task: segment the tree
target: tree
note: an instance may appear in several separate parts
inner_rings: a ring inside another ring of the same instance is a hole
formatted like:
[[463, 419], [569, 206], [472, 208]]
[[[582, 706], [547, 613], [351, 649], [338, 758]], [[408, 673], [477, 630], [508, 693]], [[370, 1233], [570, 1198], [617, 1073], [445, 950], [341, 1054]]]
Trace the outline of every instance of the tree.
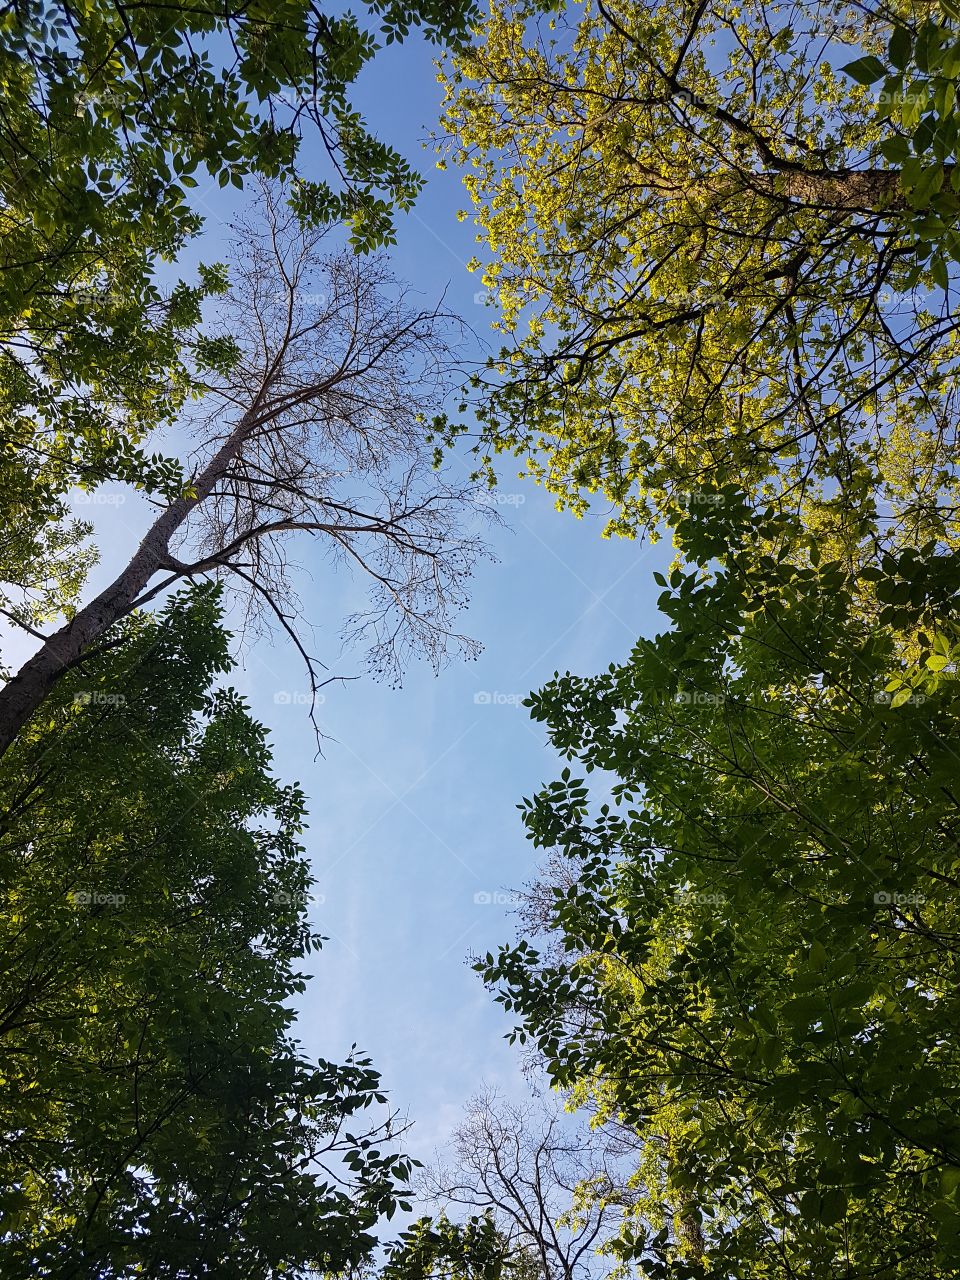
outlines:
[[[88, 573], [99, 557], [91, 539], [94, 529], [90, 522], [68, 518], [66, 506], [58, 504], [47, 512], [49, 519], [38, 518], [35, 510], [22, 520], [15, 510], [11, 522], [0, 531], [0, 615], [21, 629], [37, 634], [70, 610], [81, 593]], [[0, 676], [9, 677], [9, 671], [0, 663]]]
[[[636, 1134], [643, 1149], [636, 1180], [646, 1193], [625, 1211], [621, 1250], [651, 1276], [717, 1280], [865, 1275], [945, 1280], [955, 1269], [960, 1212], [960, 1129], [957, 1125], [958, 802], [955, 788], [957, 555], [914, 547], [868, 573], [885, 583], [873, 613], [839, 561], [817, 563], [815, 537], [806, 541], [813, 565], [794, 562], [797, 529], [782, 531], [783, 557], [764, 563], [757, 547], [777, 543], [777, 517], [765, 527], [715, 575], [677, 569], [660, 600], [672, 627], [596, 678], [557, 677], [529, 702], [559, 750], [582, 769], [614, 780], [592, 804], [588, 784], [570, 768], [523, 807], [530, 837], [568, 859], [569, 875], [553, 892], [546, 952], [524, 939], [478, 965], [544, 1059], [554, 1083]], [[899, 627], [929, 637], [927, 657], [902, 662]]]
[[163, 508], [121, 574], [49, 636], [0, 693], [0, 750], [7, 746], [63, 673], [77, 663], [111, 626], [180, 580], [206, 574], [229, 575], [271, 614], [294, 642], [306, 662], [314, 692], [318, 686], [315, 663], [299, 638], [286, 575], [285, 541], [296, 532], [324, 537], [331, 551], [370, 576], [374, 590], [373, 608], [352, 621], [352, 632], [373, 634], [372, 666], [392, 678], [410, 649], [424, 651], [437, 666], [452, 645], [470, 653], [476, 646], [453, 630], [453, 617], [464, 601], [463, 584], [481, 547], [475, 535], [457, 530], [471, 486], [453, 487], [434, 471], [423, 423], [440, 407], [449, 360], [440, 312], [413, 307], [382, 261], [343, 253], [323, 255], [323, 233], [306, 231], [279, 198], [267, 196], [264, 227], [247, 226], [221, 322], [240, 355], [218, 381], [208, 381], [203, 406], [191, 420], [192, 435], [203, 442], [189, 488]]
[[[579, 514], [593, 501], [610, 506], [608, 531], [633, 536], [736, 484], [761, 508], [771, 498], [802, 512], [837, 554], [859, 547], [863, 523], [879, 515], [888, 547], [935, 538], [954, 544], [957, 536], [956, 407], [957, 314], [954, 302], [960, 177], [947, 146], [956, 146], [951, 90], [958, 46], [953, 19], [931, 5], [839, 7], [831, 3], [719, 5], [598, 1], [585, 7], [511, 0], [494, 4], [473, 45], [452, 55], [446, 67], [445, 144], [474, 202], [486, 285], [497, 302], [504, 344], [480, 382], [483, 461], [496, 452], [516, 453], [559, 502]], [[861, 80], [881, 77], [890, 34], [899, 32], [894, 49], [917, 101], [906, 117]], [[936, 134], [936, 164], [911, 154]], [[927, 75], [927, 46], [939, 48], [939, 76]], [[840, 70], [852, 58], [861, 82]]]
[[67, 675], [3, 761], [0, 881], [5, 904], [0, 989], [0, 1268], [7, 1275], [131, 1277], [271, 1277], [353, 1266], [370, 1253], [379, 1216], [392, 1213], [411, 1166], [396, 1150], [393, 1120], [363, 1125], [364, 1111], [384, 1099], [377, 1074], [359, 1053], [343, 1064], [306, 1060], [292, 1034], [290, 999], [306, 987], [300, 965], [321, 940], [306, 922], [310, 877], [299, 839], [304, 820], [303, 794], [273, 778], [267, 737], [232, 690], [213, 681], [231, 669], [217, 588], [202, 584], [173, 599], [159, 616], [128, 619], [111, 637], [120, 642]]
[[383, 1265], [372, 1272], [383, 1280], [529, 1280], [537, 1274], [528, 1256], [513, 1249], [508, 1239], [499, 1231], [490, 1215], [473, 1215], [463, 1222], [452, 1222], [442, 1213], [436, 1220], [428, 1217], [419, 1219], [406, 1229], [388, 1249]]
[[503, 1242], [505, 1256], [517, 1268], [545, 1280], [575, 1280], [592, 1275], [619, 1213], [617, 1206], [623, 1195], [614, 1151], [601, 1135], [589, 1134], [570, 1120], [556, 1100], [516, 1105], [505, 1102], [490, 1090], [473, 1098], [452, 1137], [452, 1165], [440, 1161], [420, 1178], [420, 1193], [446, 1213], [451, 1206], [489, 1218]]
[[[358, 15], [325, 13], [305, 0], [238, 6], [205, 0], [178, 8], [156, 3], [63, 5], [29, 0], [5, 10], [0, 31], [0, 409], [5, 447], [0, 452], [0, 516], [3, 524], [34, 532], [33, 556], [43, 550], [43, 525], [65, 514], [64, 496], [74, 483], [93, 486], [107, 479], [131, 482], [172, 499], [182, 494], [182, 477], [171, 459], [143, 451], [147, 434], [174, 419], [191, 391], [190, 360], [209, 354], [194, 333], [203, 299], [223, 286], [216, 268], [201, 268], [198, 280], [162, 285], [157, 266], [173, 264], [203, 224], [198, 196], [209, 183], [242, 188], [251, 175], [286, 180], [296, 186], [298, 210], [307, 221], [345, 221], [358, 251], [390, 242], [393, 212], [411, 207], [422, 181], [402, 156], [376, 139], [350, 101], [351, 85], [380, 48], [419, 27], [432, 41], [461, 39], [472, 15], [470, 3], [370, 1]], [[326, 179], [307, 181], [299, 165], [304, 142], [317, 143], [328, 164]]]

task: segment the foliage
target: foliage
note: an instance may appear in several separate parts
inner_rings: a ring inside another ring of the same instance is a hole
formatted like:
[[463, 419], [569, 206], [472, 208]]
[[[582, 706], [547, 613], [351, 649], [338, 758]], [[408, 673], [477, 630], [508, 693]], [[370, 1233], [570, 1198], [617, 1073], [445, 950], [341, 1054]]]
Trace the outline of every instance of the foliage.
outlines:
[[489, 1215], [472, 1215], [462, 1222], [452, 1222], [442, 1213], [437, 1218], [423, 1217], [414, 1222], [389, 1249], [384, 1265], [375, 1272], [383, 1280], [532, 1280], [532, 1271], [524, 1254], [516, 1255]]
[[[907, 174], [912, 199], [904, 192], [889, 111], [874, 92], [840, 70], [853, 53], [876, 59], [894, 30], [924, 28], [931, 5], [845, 7], [826, 2], [668, 5], [640, 0], [580, 5], [529, 0], [495, 0], [474, 44], [444, 66], [446, 156], [463, 168], [485, 254], [474, 262], [497, 305], [503, 344], [479, 383], [484, 465], [498, 452], [517, 454], [563, 506], [580, 514], [593, 502], [612, 510], [607, 531], [630, 536], [674, 521], [692, 505], [736, 482], [760, 509], [770, 500], [798, 510], [838, 556], [856, 547], [856, 526], [879, 515], [888, 547], [935, 538], [954, 544], [957, 535], [956, 406], [957, 313], [943, 273], [953, 269], [951, 229], [942, 252], [918, 256], [919, 175]], [[952, 228], [960, 203], [950, 180], [925, 214]], [[932, 144], [939, 158], [957, 129], [942, 93], [944, 138]]]
[[[569, 859], [568, 885], [554, 888], [546, 952], [525, 939], [478, 964], [544, 1057], [553, 1081], [639, 1136], [638, 1196], [625, 1212], [619, 1252], [649, 1276], [719, 1280], [866, 1275], [944, 1280], [953, 1273], [960, 1240], [960, 1129], [957, 1124], [960, 923], [956, 751], [957, 556], [928, 546], [869, 572], [882, 597], [866, 610], [867, 591], [835, 560], [797, 564], [792, 550], [802, 535], [771, 514], [768, 526], [722, 568], [675, 570], [659, 601], [672, 626], [596, 678], [557, 677], [529, 702], [559, 751], [597, 779], [592, 790], [572, 767], [522, 807], [530, 838]], [[929, 643], [908, 663], [900, 627]], [[779, 541], [785, 554], [764, 559], [760, 548]]]
[[[931, 15], [912, 25], [893, 24], [884, 60], [872, 55], [853, 60], [843, 70], [860, 84], [871, 86], [883, 81], [876, 95], [879, 116], [889, 121], [892, 135], [880, 142], [879, 151], [885, 160], [899, 168], [901, 185], [915, 214], [916, 257], [928, 261], [928, 270], [940, 289], [948, 289], [952, 265], [960, 260], [960, 235], [958, 229], [960, 174], [956, 161], [960, 147], [960, 123], [956, 112], [957, 80], [960, 69], [960, 36], [955, 25], [960, 13], [952, 3], [944, 3]], [[915, 267], [914, 275], [919, 280], [921, 268]]]
[[363, 1132], [362, 1113], [384, 1097], [368, 1060], [356, 1054], [343, 1065], [305, 1059], [291, 1033], [290, 1000], [306, 987], [299, 965], [320, 940], [306, 922], [309, 873], [298, 838], [304, 819], [303, 795], [272, 777], [266, 736], [233, 690], [211, 683], [230, 668], [216, 590], [201, 586], [175, 599], [156, 618], [138, 615], [65, 679], [3, 760], [0, 871], [4, 901], [0, 1004], [0, 1267], [6, 1275], [127, 1277], [273, 1277], [356, 1265], [369, 1253], [378, 1216], [391, 1213], [411, 1163], [394, 1152], [389, 1123]]
[[97, 562], [98, 553], [89, 540], [94, 528], [88, 521], [68, 519], [66, 505], [57, 503], [53, 508], [55, 515], [47, 522], [34, 519], [17, 520], [0, 531], [0, 577], [3, 581], [0, 592], [7, 605], [0, 604], [0, 610], [20, 628], [39, 634], [38, 629], [73, 611], [89, 569]]

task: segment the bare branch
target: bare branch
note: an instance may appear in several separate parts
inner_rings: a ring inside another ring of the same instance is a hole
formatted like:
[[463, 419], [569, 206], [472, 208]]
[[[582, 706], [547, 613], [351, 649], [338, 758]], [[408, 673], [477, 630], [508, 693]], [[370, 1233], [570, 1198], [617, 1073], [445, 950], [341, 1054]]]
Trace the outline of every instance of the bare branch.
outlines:
[[429, 429], [441, 411], [457, 364], [449, 340], [454, 318], [434, 308], [421, 308], [391, 274], [384, 260], [326, 248], [323, 232], [303, 228], [279, 190], [264, 188], [262, 219], [239, 226], [231, 267], [232, 285], [213, 336], [230, 338], [239, 354], [229, 373], [211, 382], [187, 424], [195, 445], [191, 488], [159, 514], [120, 576], [49, 638], [0, 693], [0, 751], [5, 748], [61, 674], [115, 623], [181, 579], [207, 574], [236, 583], [244, 604], [244, 625], [279, 625], [304, 659], [314, 693], [319, 686], [301, 631], [306, 623], [294, 591], [288, 551], [290, 538], [309, 532], [332, 560], [360, 570], [371, 583], [371, 607], [346, 621], [346, 638], [370, 642], [370, 669], [395, 683], [411, 656], [426, 656], [436, 671], [453, 652], [474, 657], [479, 646], [454, 629], [475, 560], [486, 552], [474, 526], [492, 513], [474, 500], [475, 485], [454, 483], [434, 469]]

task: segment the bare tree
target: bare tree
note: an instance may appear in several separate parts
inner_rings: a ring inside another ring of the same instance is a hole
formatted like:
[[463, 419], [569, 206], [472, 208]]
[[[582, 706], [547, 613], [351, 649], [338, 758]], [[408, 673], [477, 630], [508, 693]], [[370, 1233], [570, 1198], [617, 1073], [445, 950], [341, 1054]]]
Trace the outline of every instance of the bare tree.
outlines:
[[439, 412], [453, 365], [442, 310], [417, 308], [380, 259], [326, 251], [323, 232], [305, 230], [278, 192], [265, 190], [262, 222], [240, 226], [232, 273], [235, 283], [223, 306], [221, 334], [239, 348], [239, 360], [210, 387], [189, 425], [198, 441], [190, 488], [161, 511], [121, 574], [44, 642], [0, 692], [0, 751], [4, 751], [64, 671], [80, 662], [112, 625], [177, 582], [203, 575], [227, 577], [286, 632], [306, 663], [314, 695], [318, 687], [317, 662], [306, 649], [298, 624], [302, 620], [289, 578], [288, 542], [297, 533], [321, 539], [328, 554], [361, 570], [373, 584], [369, 610], [346, 621], [348, 638], [371, 637], [371, 664], [378, 673], [394, 679], [411, 651], [423, 652], [436, 668], [451, 650], [472, 654], [477, 646], [454, 629], [455, 614], [466, 602], [464, 585], [483, 546], [475, 534], [460, 532], [461, 521], [472, 495], [470, 485], [450, 485], [434, 470], [427, 438], [432, 417]]
[[597, 1274], [598, 1249], [617, 1234], [622, 1208], [616, 1153], [604, 1134], [590, 1133], [579, 1127], [552, 1097], [525, 1104], [508, 1103], [492, 1091], [483, 1091], [468, 1103], [464, 1120], [452, 1134], [453, 1163], [439, 1162], [421, 1176], [421, 1192], [446, 1210], [450, 1205], [475, 1213], [489, 1214], [516, 1254], [528, 1257], [544, 1280], [581, 1280]]

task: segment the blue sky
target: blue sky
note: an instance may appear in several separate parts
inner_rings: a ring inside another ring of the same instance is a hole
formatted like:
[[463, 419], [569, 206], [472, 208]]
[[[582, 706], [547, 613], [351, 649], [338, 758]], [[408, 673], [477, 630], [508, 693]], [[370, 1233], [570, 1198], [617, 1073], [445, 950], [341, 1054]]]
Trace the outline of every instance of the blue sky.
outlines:
[[[558, 670], [590, 673], [626, 656], [637, 636], [657, 630], [655, 571], [670, 562], [671, 547], [601, 540], [604, 511], [580, 521], [554, 510], [551, 498], [505, 468], [498, 506], [504, 525], [489, 532], [496, 561], [479, 565], [464, 629], [486, 646], [478, 662], [450, 666], [436, 678], [426, 665], [411, 667], [399, 691], [364, 679], [329, 686], [318, 718], [328, 738], [321, 760], [304, 704], [307, 677], [294, 650], [278, 636], [252, 642], [232, 680], [271, 731], [278, 775], [300, 782], [308, 797], [310, 818], [306, 847], [318, 883], [310, 917], [330, 940], [311, 964], [314, 977], [302, 1002], [299, 1033], [309, 1053], [339, 1059], [354, 1042], [371, 1054], [395, 1103], [416, 1123], [409, 1146], [421, 1159], [446, 1138], [466, 1101], [483, 1083], [498, 1085], [507, 1096], [525, 1093], [516, 1052], [502, 1039], [511, 1024], [466, 964], [467, 951], [486, 950], [513, 936], [509, 893], [533, 877], [536, 853], [524, 838], [516, 804], [554, 776], [559, 765], [519, 701]], [[429, 46], [415, 39], [383, 52], [366, 72], [358, 96], [375, 132], [420, 164], [430, 181], [415, 213], [401, 217], [393, 267], [431, 302], [446, 290], [447, 304], [478, 331], [486, 331], [492, 314], [475, 300], [482, 281], [465, 268], [476, 249], [472, 224], [456, 219], [467, 198], [453, 169], [441, 173], [420, 144], [436, 117], [440, 98]], [[299, 584], [306, 617], [317, 627], [312, 647], [340, 675], [362, 671], [362, 654], [340, 654], [339, 627], [362, 599], [363, 585], [321, 561]], [[82, 508], [102, 529], [103, 562], [95, 581], [120, 567], [150, 520], [147, 506], [128, 494], [122, 504]], [[222, 193], [197, 189], [208, 227], [189, 259], [215, 260], [231, 211]]]
[[[426, 666], [413, 667], [397, 692], [368, 680], [328, 688], [320, 722], [332, 739], [317, 762], [303, 706], [274, 704], [276, 688], [306, 689], [294, 657], [281, 647], [258, 645], [247, 655], [244, 687], [258, 715], [274, 728], [277, 769], [300, 780], [308, 796], [311, 819], [307, 845], [322, 901], [311, 912], [329, 938], [302, 1006], [300, 1031], [310, 1051], [336, 1056], [355, 1041], [371, 1053], [394, 1099], [417, 1124], [409, 1140], [421, 1157], [445, 1138], [467, 1098], [485, 1081], [512, 1093], [524, 1092], [516, 1053], [502, 1038], [510, 1022], [465, 962], [465, 955], [509, 939], [514, 927], [507, 895], [534, 875], [536, 853], [524, 837], [516, 804], [556, 774], [556, 758], [519, 700], [558, 671], [591, 672], [625, 656], [638, 634], [657, 630], [653, 571], [671, 560], [671, 545], [602, 541], [603, 512], [580, 521], [554, 510], [552, 499], [507, 467], [501, 472], [502, 528], [492, 531], [491, 544], [499, 562], [479, 566], [464, 628], [486, 646], [478, 662], [451, 666], [435, 678]], [[465, 268], [476, 249], [472, 223], [457, 221], [456, 211], [469, 203], [455, 171], [440, 172], [420, 143], [436, 118], [441, 95], [427, 45], [415, 40], [379, 55], [361, 83], [361, 102], [375, 131], [423, 166], [429, 184], [414, 213], [402, 219], [393, 259], [396, 271], [431, 299], [446, 289], [448, 304], [484, 332], [492, 315], [474, 300], [482, 282]], [[329, 572], [304, 593], [305, 610], [315, 619], [331, 618], [330, 644], [358, 586]]]

